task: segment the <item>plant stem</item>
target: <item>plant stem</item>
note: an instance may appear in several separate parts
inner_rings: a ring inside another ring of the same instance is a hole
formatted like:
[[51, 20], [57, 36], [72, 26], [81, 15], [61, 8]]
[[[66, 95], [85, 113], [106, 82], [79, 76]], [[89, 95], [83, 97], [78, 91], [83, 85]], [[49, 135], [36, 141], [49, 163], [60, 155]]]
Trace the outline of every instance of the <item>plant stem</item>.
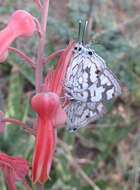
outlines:
[[42, 83], [43, 71], [43, 53], [45, 41], [46, 32], [46, 28], [48, 13], [49, 4], [49, 0], [44, 0], [43, 5], [42, 11], [41, 26], [41, 30], [42, 34], [39, 40], [38, 53], [38, 55], [36, 65], [36, 92], [37, 94], [40, 90], [40, 87]]
[[26, 131], [31, 134], [36, 135], [36, 131], [33, 129], [32, 129], [24, 123], [18, 120], [11, 118], [5, 118], [1, 121], [4, 122], [6, 122], [15, 123], [23, 127], [25, 131]]
[[8, 49], [17, 53], [29, 64], [34, 68], [35, 68], [35, 63], [27, 56], [22, 52], [19, 50], [13, 47], [8, 47]]
[[37, 183], [37, 190], [44, 190], [44, 188], [43, 184]]
[[42, 5], [40, 1], [41, 0], [36, 0], [36, 3], [40, 9], [42, 9]]
[[[39, 41], [38, 51], [38, 55], [36, 63], [36, 74], [35, 72], [36, 76], [36, 93], [40, 92], [40, 87], [42, 83], [43, 73], [43, 54], [45, 42], [46, 33], [46, 29], [48, 13], [49, 4], [49, 0], [45, 0], [43, 1], [43, 5], [41, 6], [39, 5], [41, 1], [37, 0], [36, 1], [40, 7], [41, 7], [42, 14], [41, 21], [41, 35]], [[44, 185], [42, 184], [37, 183], [37, 190], [42, 190], [44, 189]]]
[[43, 64], [47, 63], [49, 61], [56, 56], [64, 52], [64, 49], [60, 49], [62, 50], [59, 50], [53, 53], [49, 56], [48, 57], [43, 59]]
[[36, 26], [39, 37], [41, 37], [42, 33], [41, 32], [41, 27], [39, 22], [37, 18], [33, 17], [36, 24]]

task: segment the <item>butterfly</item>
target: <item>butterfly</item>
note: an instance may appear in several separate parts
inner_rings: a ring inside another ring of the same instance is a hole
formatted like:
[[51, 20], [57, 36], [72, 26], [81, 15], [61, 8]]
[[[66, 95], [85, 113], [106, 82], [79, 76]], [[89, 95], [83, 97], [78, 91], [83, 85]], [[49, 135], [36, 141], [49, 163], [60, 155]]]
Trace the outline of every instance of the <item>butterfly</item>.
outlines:
[[89, 45], [82, 42], [77, 42], [73, 50], [74, 54], [72, 60], [68, 67], [65, 78], [65, 96], [69, 99], [69, 103], [65, 109], [67, 116], [67, 120], [66, 124], [69, 131], [75, 131], [75, 130], [85, 126], [90, 123], [100, 118], [105, 112], [104, 106], [103, 106], [102, 102], [109, 100], [118, 96], [121, 94], [121, 87], [119, 82], [116, 76], [112, 72], [106, 65], [104, 60], [98, 55], [97, 55], [95, 51], [89, 47]]

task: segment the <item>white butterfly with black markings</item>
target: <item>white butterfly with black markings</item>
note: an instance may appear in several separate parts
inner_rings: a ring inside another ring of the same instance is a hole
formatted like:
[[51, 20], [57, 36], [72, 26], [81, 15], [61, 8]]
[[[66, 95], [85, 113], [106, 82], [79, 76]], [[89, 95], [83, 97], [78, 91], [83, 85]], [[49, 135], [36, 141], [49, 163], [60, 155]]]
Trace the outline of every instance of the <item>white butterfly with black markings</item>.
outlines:
[[[104, 106], [101, 102], [117, 97], [121, 94], [121, 89], [120, 84], [116, 76], [112, 72], [106, 65], [104, 60], [98, 55], [86, 44], [80, 42], [75, 45], [74, 50], [74, 55], [69, 66], [68, 67], [65, 79], [65, 92], [66, 90], [65, 96], [69, 98], [69, 103], [65, 109], [67, 116], [67, 127], [70, 131], [74, 131], [79, 128], [83, 127], [92, 122], [100, 118], [105, 112]], [[97, 108], [100, 107], [100, 109]]]

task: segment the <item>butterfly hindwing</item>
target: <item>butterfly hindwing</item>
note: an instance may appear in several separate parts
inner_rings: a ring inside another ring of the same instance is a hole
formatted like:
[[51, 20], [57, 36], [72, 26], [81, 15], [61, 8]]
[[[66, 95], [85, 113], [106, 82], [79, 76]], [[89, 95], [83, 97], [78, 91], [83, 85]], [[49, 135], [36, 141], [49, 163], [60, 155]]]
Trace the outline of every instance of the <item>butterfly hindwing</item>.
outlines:
[[67, 115], [67, 119], [66, 123], [67, 127], [70, 132], [76, 131], [76, 130], [89, 124], [90, 123], [95, 121], [101, 117], [105, 112], [105, 108], [103, 104], [101, 103], [95, 103], [89, 102], [85, 103], [78, 101], [72, 101], [66, 106], [65, 110]]

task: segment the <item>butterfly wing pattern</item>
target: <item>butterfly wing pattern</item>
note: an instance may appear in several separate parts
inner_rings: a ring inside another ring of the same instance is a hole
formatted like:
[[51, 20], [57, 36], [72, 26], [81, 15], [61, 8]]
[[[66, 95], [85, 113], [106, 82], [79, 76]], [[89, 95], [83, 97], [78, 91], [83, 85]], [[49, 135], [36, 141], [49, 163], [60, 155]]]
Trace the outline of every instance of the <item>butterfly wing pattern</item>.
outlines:
[[88, 102], [87, 103], [78, 101], [70, 101], [70, 103], [66, 106], [65, 110], [67, 114], [67, 127], [70, 132], [76, 131], [78, 129], [85, 126], [90, 123], [100, 118], [105, 112], [105, 108], [103, 104], [102, 103], [98, 103]]
[[74, 55], [72, 60], [67, 70], [64, 87], [65, 85], [65, 92], [66, 90], [65, 96], [69, 98], [70, 102], [66, 107], [65, 110], [67, 114], [67, 120], [66, 124], [69, 131], [74, 131], [79, 128], [83, 127], [92, 122], [100, 118], [105, 112], [105, 108], [101, 102], [111, 99], [120, 95], [121, 93], [121, 89], [119, 81], [109, 68], [108, 69], [103, 59], [95, 53], [95, 51], [91, 49], [86, 44], [85, 46], [80, 43], [77, 43], [74, 48]]

